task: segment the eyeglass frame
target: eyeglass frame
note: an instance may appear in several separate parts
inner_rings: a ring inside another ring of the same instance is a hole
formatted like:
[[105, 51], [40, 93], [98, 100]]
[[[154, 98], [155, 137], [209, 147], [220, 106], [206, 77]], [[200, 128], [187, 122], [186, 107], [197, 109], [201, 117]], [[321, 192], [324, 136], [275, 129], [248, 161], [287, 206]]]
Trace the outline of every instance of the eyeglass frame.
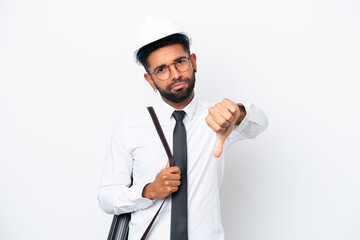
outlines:
[[189, 65], [187, 69], [188, 70], [182, 71], [178, 70], [178, 68], [176, 66], [177, 62], [174, 62], [168, 65], [161, 66], [164, 68], [167, 68], [170, 73], [168, 78], [167, 78], [163, 80], [159, 78], [155, 72], [156, 71], [158, 67], [156, 67], [152, 73], [154, 75], [155, 75], [158, 80], [162, 81], [166, 81], [170, 78], [171, 74], [171, 71], [170, 66], [173, 65], [174, 65], [175, 68], [178, 72], [183, 73], [188, 71], [190, 67], [190, 63], [192, 66], [191, 56], [189, 57], [181, 56], [183, 57], [180, 57], [174, 60], [175, 61], [183, 59], [187, 59], [189, 63]]

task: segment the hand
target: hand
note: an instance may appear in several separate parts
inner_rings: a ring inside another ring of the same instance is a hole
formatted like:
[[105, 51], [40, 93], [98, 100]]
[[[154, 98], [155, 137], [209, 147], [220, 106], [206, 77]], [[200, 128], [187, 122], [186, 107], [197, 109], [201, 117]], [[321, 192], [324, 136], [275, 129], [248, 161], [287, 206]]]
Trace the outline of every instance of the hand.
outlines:
[[230, 134], [234, 128], [235, 124], [239, 124], [245, 116], [245, 108], [242, 108], [241, 112], [238, 105], [228, 99], [225, 99], [220, 102], [209, 108], [209, 113], [207, 117], [206, 116], [206, 121], [209, 127], [214, 130], [217, 134], [217, 141], [213, 151], [213, 155], [218, 158], [222, 154], [223, 145], [226, 139]]
[[148, 184], [144, 187], [142, 195], [144, 198], [153, 199], [164, 198], [173, 193], [177, 191], [180, 184], [180, 170], [178, 166], [170, 167], [169, 168], [169, 164], [167, 167], [163, 169], [157, 174], [156, 178], [153, 182]]

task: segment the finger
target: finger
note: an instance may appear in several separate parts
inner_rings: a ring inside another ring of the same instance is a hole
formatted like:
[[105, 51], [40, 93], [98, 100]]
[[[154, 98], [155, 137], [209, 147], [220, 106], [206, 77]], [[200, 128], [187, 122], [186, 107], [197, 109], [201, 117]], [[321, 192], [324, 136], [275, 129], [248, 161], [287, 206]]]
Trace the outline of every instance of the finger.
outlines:
[[170, 182], [170, 186], [175, 187], [176, 187], [180, 186], [181, 182], [178, 180], [176, 181], [172, 181]]
[[180, 168], [178, 166], [174, 166], [172, 167], [168, 167], [167, 169], [167, 173], [176, 174], [181, 174]]
[[223, 105], [232, 113], [233, 116], [238, 110], [238, 108], [237, 104], [236, 104], [232, 101], [226, 98], [222, 100]]
[[179, 174], [170, 174], [166, 177], [170, 180], [173, 181], [177, 181], [181, 179], [181, 175]]
[[213, 155], [217, 158], [219, 158], [221, 156], [223, 148], [223, 145], [226, 139], [226, 136], [223, 134], [217, 134], [217, 140], [215, 146], [213, 150]]
[[170, 161], [168, 159], [166, 167], [167, 168], [171, 167], [170, 166]]
[[224, 128], [228, 127], [230, 123], [229, 122], [231, 119], [232, 121], [232, 115], [223, 104], [218, 103], [213, 107], [209, 109], [209, 114], [217, 124]]
[[[228, 99], [225, 99], [218, 103], [220, 109], [226, 110], [226, 112], [229, 112], [233, 117], [239, 110], [239, 108], [237, 104], [232, 101]], [[228, 119], [230, 116], [228, 115], [223, 115]]]
[[181, 179], [181, 174], [178, 172], [175, 173], [171, 172], [164, 171], [161, 176], [163, 180], [170, 181], [176, 181]]
[[[231, 122], [234, 118], [234, 115], [232, 111], [233, 110], [232, 108], [228, 106], [228, 104], [222, 102], [222, 103], [217, 105], [218, 109], [220, 115], [221, 113], [221, 115], [227, 122]], [[230, 108], [232, 109], [229, 109]]]
[[173, 193], [177, 191], [178, 191], [178, 187], [170, 187], [169, 189], [170, 191], [168, 192]]
[[209, 127], [214, 131], [218, 133], [226, 132], [225, 131], [226, 129], [225, 128], [221, 126], [215, 121], [214, 120], [212, 116], [208, 115], [206, 118], [206, 121]]
[[180, 170], [179, 168], [175, 166], [176, 167], [167, 167], [161, 170], [158, 174], [160, 176], [165, 179], [170, 179], [170, 176], [174, 174], [176, 174], [180, 175], [181, 173], [180, 174]]
[[168, 186], [179, 186], [181, 183], [179, 179], [171, 179], [167, 177], [166, 178], [165, 180], [164, 178], [163, 185]]

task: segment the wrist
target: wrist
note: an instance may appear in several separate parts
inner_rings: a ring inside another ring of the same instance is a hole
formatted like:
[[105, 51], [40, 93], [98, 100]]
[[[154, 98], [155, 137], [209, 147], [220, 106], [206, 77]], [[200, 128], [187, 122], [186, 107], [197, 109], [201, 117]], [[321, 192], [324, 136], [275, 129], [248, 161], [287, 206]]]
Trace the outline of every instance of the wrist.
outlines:
[[239, 103], [237, 103], [237, 105], [239, 109], [240, 114], [239, 115], [237, 119], [235, 124], [238, 125], [240, 124], [245, 117], [246, 115], [246, 110], [243, 104]]
[[142, 192], [142, 197], [145, 198], [152, 200], [153, 199], [152, 194], [151, 187], [151, 183], [149, 183], [145, 185]]

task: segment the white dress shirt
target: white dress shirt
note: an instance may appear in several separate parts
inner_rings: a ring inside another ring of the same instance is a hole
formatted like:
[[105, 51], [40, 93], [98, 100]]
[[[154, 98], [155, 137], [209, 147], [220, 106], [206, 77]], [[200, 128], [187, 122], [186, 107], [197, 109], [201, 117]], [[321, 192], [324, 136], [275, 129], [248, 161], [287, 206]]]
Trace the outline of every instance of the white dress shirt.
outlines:
[[[115, 128], [107, 158], [98, 194], [98, 200], [101, 207], [105, 212], [112, 214], [119, 214], [127, 212], [132, 212], [129, 228], [129, 240], [139, 240], [155, 214], [163, 200], [161, 199], [151, 200], [142, 197], [142, 192], [145, 185], [155, 180], [156, 175], [167, 165], [167, 156], [149, 113], [146, 108], [127, 114], [119, 122]], [[221, 221], [219, 191], [223, 176], [224, 160], [224, 152], [230, 143], [243, 139], [254, 138], [267, 128], [267, 119], [263, 112], [253, 104], [244, 105], [247, 113], [240, 126], [236, 126], [225, 142], [222, 155], [217, 159], [212, 154], [216, 139], [216, 134], [207, 124], [205, 119], [212, 104], [194, 98], [184, 109], [186, 113], [183, 121], [186, 129], [188, 156], [187, 170], [188, 178], [188, 234], [189, 240], [219, 240], [224, 239], [224, 233]], [[170, 239], [171, 198], [169, 197], [166, 201], [148, 235], [147, 240], [166, 240]], [[173, 146], [173, 131], [175, 124], [175, 120], [172, 116], [174, 108], [164, 102], [153, 106], [171, 150]], [[131, 183], [131, 174], [133, 178], [133, 185], [129, 187]]]

